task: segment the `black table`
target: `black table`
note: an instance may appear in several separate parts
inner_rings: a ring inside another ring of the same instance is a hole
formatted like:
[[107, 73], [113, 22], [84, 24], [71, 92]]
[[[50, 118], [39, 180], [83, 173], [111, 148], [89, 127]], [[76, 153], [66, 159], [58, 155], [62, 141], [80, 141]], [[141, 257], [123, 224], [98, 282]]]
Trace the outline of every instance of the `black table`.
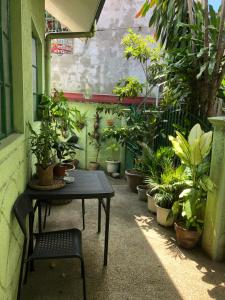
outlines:
[[47, 191], [34, 190], [28, 187], [27, 186], [26, 193], [32, 199], [36, 199], [38, 204], [39, 218], [39, 229], [41, 232], [41, 203], [47, 200], [65, 200], [88, 199], [98, 199], [98, 234], [101, 230], [101, 206], [103, 207], [106, 215], [105, 226], [105, 232], [104, 255], [104, 265], [107, 266], [108, 250], [109, 229], [110, 209], [110, 200], [114, 195], [114, 191], [105, 174], [103, 171], [90, 171], [76, 170], [70, 172], [70, 176], [74, 176], [75, 179], [73, 183], [67, 184], [62, 189]]

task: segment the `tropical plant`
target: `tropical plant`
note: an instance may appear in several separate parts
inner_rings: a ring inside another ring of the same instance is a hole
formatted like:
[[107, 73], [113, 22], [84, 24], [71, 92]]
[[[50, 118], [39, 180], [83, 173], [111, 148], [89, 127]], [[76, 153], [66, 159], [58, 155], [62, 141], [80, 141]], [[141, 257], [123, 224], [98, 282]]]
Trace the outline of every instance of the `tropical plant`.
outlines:
[[142, 155], [138, 158], [136, 160], [135, 165], [135, 169], [148, 176], [145, 182], [151, 185], [151, 182], [155, 182], [159, 183], [162, 172], [166, 169], [172, 168], [174, 154], [171, 147], [161, 147], [155, 152], [149, 147], [144, 143], [142, 143], [141, 146], [143, 150], [142, 151]]
[[37, 160], [37, 164], [42, 166], [45, 169], [55, 161], [55, 154], [53, 149], [56, 141], [58, 139], [58, 135], [53, 128], [50, 123], [46, 121], [42, 121], [41, 124], [39, 131], [36, 132], [32, 127], [30, 123], [28, 121], [28, 126], [30, 133], [30, 137], [29, 137], [31, 145], [31, 151], [35, 156]]
[[162, 42], [168, 51], [165, 58], [166, 64], [164, 77], [165, 87], [165, 96], [167, 100], [171, 97], [173, 101], [179, 102], [180, 100], [180, 95], [184, 95], [181, 100], [189, 104], [189, 109], [199, 110], [203, 115], [207, 116], [216, 114], [216, 109], [215, 105], [220, 94], [221, 84], [225, 74], [224, 54], [225, 47], [224, 38], [225, 4], [225, 0], [221, 0], [221, 7], [217, 14], [211, 5], [208, 5], [208, 0], [197, 1], [191, 0], [146, 0], [141, 9], [137, 14], [137, 17], [146, 15], [147, 11], [151, 8], [153, 9], [149, 24], [156, 29], [156, 38]]
[[107, 147], [106, 148], [106, 152], [107, 150], [110, 154], [110, 159], [114, 161], [116, 161], [116, 154], [117, 154], [119, 150], [119, 146], [118, 143], [112, 143]]
[[75, 114], [75, 126], [78, 130], [82, 130], [85, 126], [87, 122], [87, 113], [85, 112], [86, 113], [82, 113], [78, 110], [76, 109], [74, 110]]
[[50, 122], [57, 132], [65, 138], [74, 133], [75, 130], [80, 131], [80, 120], [84, 121], [85, 116], [84, 116], [74, 107], [69, 106], [68, 101], [63, 92], [59, 92], [55, 88], [53, 96], [47, 96], [43, 95], [41, 102], [39, 106], [39, 115], [40, 119]]
[[145, 103], [153, 88], [157, 83], [162, 81], [158, 77], [162, 69], [162, 52], [159, 44], [156, 43], [155, 39], [151, 36], [144, 37], [139, 34], [135, 33], [132, 29], [128, 29], [128, 34], [124, 36], [121, 42], [124, 49], [124, 54], [125, 58], [129, 60], [132, 59], [139, 62], [144, 74], [145, 78], [145, 82], [141, 83], [135, 78], [131, 77], [126, 78], [120, 80], [114, 89], [113, 92], [117, 95], [122, 99], [126, 97], [135, 97], [143, 93], [144, 97], [143, 103]]
[[177, 131], [176, 132], [177, 136], [175, 137], [169, 136], [170, 141], [172, 142], [173, 148], [176, 154], [180, 159], [183, 165], [185, 166], [190, 177], [190, 181], [188, 183], [188, 187], [183, 190], [179, 196], [179, 200], [175, 201], [172, 209], [175, 216], [183, 220], [187, 229], [193, 229], [201, 230], [203, 223], [203, 214], [202, 212], [204, 208], [207, 192], [213, 190], [214, 186], [208, 175], [209, 169], [209, 162], [207, 161], [207, 157], [211, 149], [212, 135], [212, 131], [206, 132], [202, 131], [200, 125], [196, 124], [191, 130], [187, 141], [184, 136]]
[[120, 100], [122, 100], [126, 97], [136, 97], [142, 93], [143, 89], [143, 84], [141, 84], [137, 78], [133, 77], [126, 77], [126, 78], [119, 80], [112, 92], [112, 93], [117, 95], [118, 96]]

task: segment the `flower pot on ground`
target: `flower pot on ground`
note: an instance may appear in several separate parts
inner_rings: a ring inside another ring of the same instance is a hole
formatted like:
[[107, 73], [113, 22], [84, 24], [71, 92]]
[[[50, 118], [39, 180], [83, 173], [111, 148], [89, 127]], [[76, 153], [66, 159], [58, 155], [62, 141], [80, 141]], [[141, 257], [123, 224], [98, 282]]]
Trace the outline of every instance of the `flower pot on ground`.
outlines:
[[148, 210], [153, 213], [156, 213], [156, 204], [154, 194], [151, 190], [148, 190], [146, 194], [147, 196], [148, 206]]
[[100, 168], [100, 164], [97, 162], [91, 161], [90, 160], [88, 169], [91, 170], [98, 170]]
[[172, 226], [174, 221], [172, 213], [172, 211], [171, 209], [163, 208], [157, 205], [156, 204], [157, 221], [160, 225], [167, 227]]
[[120, 165], [120, 161], [108, 160], [107, 159], [106, 164], [107, 172], [110, 174], [115, 173], [119, 173]]
[[182, 247], [187, 249], [191, 249], [195, 247], [198, 243], [201, 237], [201, 231], [199, 232], [195, 230], [189, 230], [185, 228], [182, 224], [183, 223], [177, 223], [175, 222], [174, 226], [175, 224], [176, 237], [178, 245]]
[[147, 199], [147, 192], [149, 188], [149, 186], [147, 185], [139, 185], [137, 186], [138, 196], [138, 200], [143, 201], [145, 201], [146, 203]]
[[114, 173], [118, 173], [120, 169], [120, 161], [116, 159], [117, 154], [118, 156], [119, 149], [119, 145], [117, 143], [113, 143], [113, 141], [106, 149], [109, 153], [110, 151], [110, 159], [106, 160], [106, 164], [107, 172], [110, 174]]
[[127, 179], [128, 186], [132, 192], [138, 193], [137, 192], [137, 187], [138, 185], [142, 185], [144, 182], [144, 175], [138, 171], [134, 169], [127, 169], [129, 170], [125, 170], [125, 175]]

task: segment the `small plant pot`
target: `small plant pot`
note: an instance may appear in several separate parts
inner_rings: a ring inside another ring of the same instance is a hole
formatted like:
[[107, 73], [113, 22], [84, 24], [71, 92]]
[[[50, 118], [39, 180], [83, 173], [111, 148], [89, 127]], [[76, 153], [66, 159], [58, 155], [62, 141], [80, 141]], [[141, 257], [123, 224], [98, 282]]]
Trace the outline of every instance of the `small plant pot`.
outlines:
[[147, 194], [148, 206], [148, 210], [153, 213], [156, 213], [156, 204], [154, 196], [152, 195], [150, 189], [148, 192], [147, 190], [146, 196]]
[[77, 169], [79, 164], [79, 160], [75, 159], [74, 160], [70, 159], [66, 159], [68, 160], [64, 160], [63, 163], [66, 164], [72, 164], [75, 168], [76, 169]]
[[137, 193], [137, 187], [138, 185], [142, 185], [144, 181], [144, 176], [143, 174], [139, 172], [134, 169], [130, 169], [125, 171], [125, 175], [127, 179], [128, 185], [131, 191]]
[[107, 119], [106, 122], [109, 127], [112, 127], [114, 124], [114, 120], [112, 119]]
[[169, 216], [171, 213], [171, 209], [163, 208], [157, 205], [156, 204], [157, 218], [157, 222], [161, 225], [167, 227], [172, 226], [174, 222], [174, 220], [173, 216]]
[[39, 182], [39, 185], [44, 186], [48, 186], [53, 185], [53, 171], [54, 165], [49, 165], [49, 166], [45, 168], [41, 165], [36, 165], [37, 170], [37, 174]]
[[110, 174], [114, 173], [118, 173], [119, 171], [120, 165], [120, 161], [115, 161], [107, 160], [106, 163], [107, 172]]
[[91, 170], [98, 170], [100, 166], [100, 164], [96, 162], [91, 161], [90, 163], [89, 161], [89, 165], [88, 169]]
[[54, 168], [54, 176], [57, 177], [64, 177], [65, 175], [66, 169], [67, 171], [68, 164], [57, 164]]
[[183, 227], [182, 224], [178, 223], [175, 223], [174, 225], [176, 233], [176, 237], [178, 245], [186, 249], [191, 249], [195, 247], [199, 241], [201, 236], [201, 232], [196, 231], [192, 230], [189, 230]]
[[146, 193], [149, 187], [147, 186], [149, 185], [139, 185], [137, 186], [138, 196], [138, 200], [143, 201], [147, 202], [145, 201], [147, 201], [147, 195]]

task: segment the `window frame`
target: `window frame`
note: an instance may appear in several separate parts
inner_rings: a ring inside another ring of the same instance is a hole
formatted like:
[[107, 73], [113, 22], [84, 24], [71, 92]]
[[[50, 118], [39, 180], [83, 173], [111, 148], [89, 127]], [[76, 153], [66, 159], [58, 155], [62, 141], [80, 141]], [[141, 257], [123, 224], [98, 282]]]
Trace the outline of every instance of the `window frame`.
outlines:
[[[12, 72], [12, 65], [11, 38], [10, 15], [10, 0], [0, 0], [0, 87], [1, 91], [0, 94], [1, 100], [0, 98], [1, 111], [0, 109], [1, 124], [0, 139], [4, 138], [12, 133], [13, 133], [13, 95]], [[3, 9], [3, 1], [6, 1], [8, 15], [7, 13], [7, 27], [8, 31], [5, 32], [3, 24], [3, 14], [5, 13]], [[6, 88], [9, 88], [10, 93], [9, 104], [8, 102], [9, 108], [9, 129], [7, 122], [7, 107]], [[4, 57], [4, 38], [9, 42], [7, 42], [8, 50], [8, 57]], [[7, 59], [8, 69], [8, 83], [5, 77], [5, 59]]]

